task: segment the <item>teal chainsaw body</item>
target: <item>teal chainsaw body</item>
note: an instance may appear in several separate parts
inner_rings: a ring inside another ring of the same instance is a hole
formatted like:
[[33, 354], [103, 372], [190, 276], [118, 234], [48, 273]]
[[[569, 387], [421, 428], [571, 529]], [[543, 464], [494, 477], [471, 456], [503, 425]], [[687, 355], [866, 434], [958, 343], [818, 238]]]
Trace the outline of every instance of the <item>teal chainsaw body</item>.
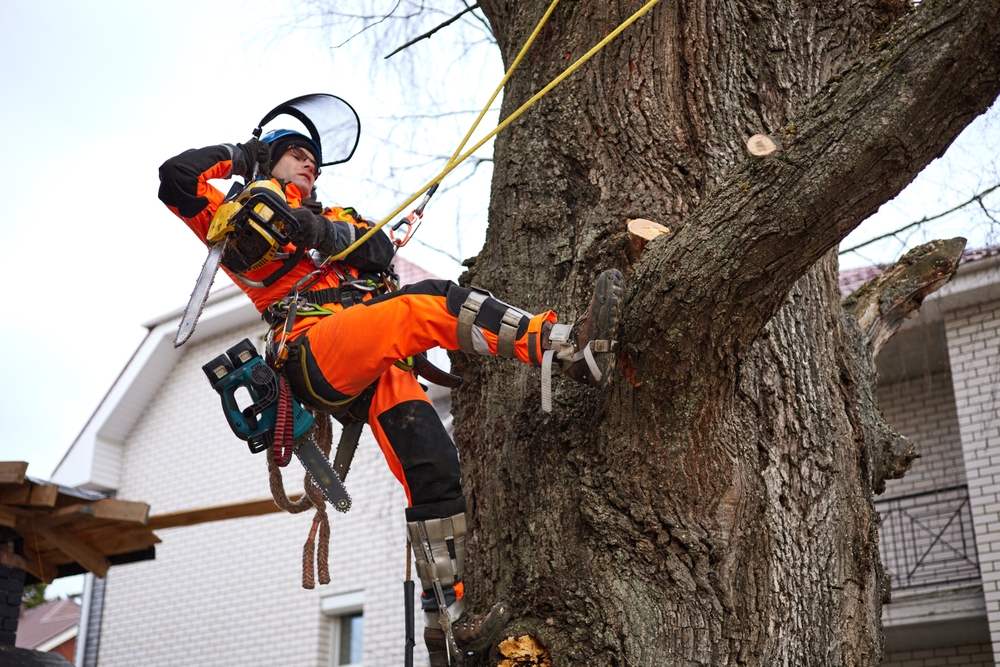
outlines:
[[[266, 450], [272, 443], [278, 413], [279, 381], [277, 374], [265, 362], [249, 339], [245, 339], [202, 367], [213, 388], [220, 394], [223, 408], [228, 422], [235, 435], [242, 440], [246, 441], [251, 452], [256, 453]], [[313, 425], [315, 418], [293, 397], [292, 402], [293, 426], [293, 438], [297, 439], [305, 435]], [[237, 390], [245, 387], [253, 403], [241, 409], [237, 400]]]

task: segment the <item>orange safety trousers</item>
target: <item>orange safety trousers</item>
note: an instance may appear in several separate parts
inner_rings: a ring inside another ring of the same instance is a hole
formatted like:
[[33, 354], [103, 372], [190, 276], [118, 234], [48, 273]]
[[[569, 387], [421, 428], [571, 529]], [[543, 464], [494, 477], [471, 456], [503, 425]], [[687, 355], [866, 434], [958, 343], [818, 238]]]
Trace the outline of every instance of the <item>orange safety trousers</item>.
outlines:
[[[352, 412], [353, 417], [367, 420], [393, 474], [405, 488], [408, 502], [408, 520], [425, 520], [450, 516], [464, 510], [457, 449], [414, 375], [393, 365], [398, 361], [439, 346], [447, 350], [459, 350], [458, 315], [471, 291], [447, 281], [428, 280], [367, 300], [321, 319], [293, 342], [285, 372], [297, 397], [310, 407], [333, 412], [376, 383], [365, 417]], [[534, 317], [514, 308], [521, 317], [513, 352], [520, 361], [538, 366], [541, 358], [541, 329], [544, 322], [556, 322], [556, 315], [551, 310]], [[477, 352], [497, 355], [499, 320], [510, 307], [490, 297], [482, 305], [473, 325]]]

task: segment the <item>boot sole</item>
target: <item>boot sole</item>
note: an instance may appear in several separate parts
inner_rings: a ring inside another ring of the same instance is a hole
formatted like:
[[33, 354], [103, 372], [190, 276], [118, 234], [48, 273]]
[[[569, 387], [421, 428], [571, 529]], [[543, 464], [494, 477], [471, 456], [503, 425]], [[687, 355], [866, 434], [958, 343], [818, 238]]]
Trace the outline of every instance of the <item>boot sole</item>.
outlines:
[[610, 340], [612, 347], [611, 352], [595, 354], [595, 359], [601, 368], [602, 378], [599, 383], [590, 378], [590, 385], [602, 388], [608, 384], [617, 354], [615, 349], [624, 291], [624, 277], [618, 269], [609, 269], [601, 273], [596, 283], [593, 300], [595, 312], [594, 328], [590, 333], [590, 340]]

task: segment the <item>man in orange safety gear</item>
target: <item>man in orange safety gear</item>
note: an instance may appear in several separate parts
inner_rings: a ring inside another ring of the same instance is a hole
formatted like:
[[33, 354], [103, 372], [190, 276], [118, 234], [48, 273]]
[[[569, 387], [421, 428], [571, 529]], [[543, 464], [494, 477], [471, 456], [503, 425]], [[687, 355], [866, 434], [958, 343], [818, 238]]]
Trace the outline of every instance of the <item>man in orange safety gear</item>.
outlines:
[[[340, 262], [323, 262], [314, 254], [304, 256], [297, 266], [269, 287], [254, 288], [237, 281], [260, 311], [283, 324], [281, 305], [296, 282], [321, 267], [319, 278], [300, 298], [319, 309], [302, 308], [293, 325], [284, 372], [295, 397], [314, 411], [329, 412], [342, 421], [361, 420], [369, 424], [391, 470], [405, 490], [408, 502], [406, 518], [424, 594], [421, 601], [427, 616], [425, 639], [433, 665], [447, 665], [447, 649], [437, 614], [448, 612], [455, 642], [461, 651], [482, 651], [495, 642], [511, 614], [507, 604], [497, 603], [483, 615], [464, 610], [462, 575], [464, 568], [466, 523], [458, 451], [413, 374], [394, 364], [436, 346], [478, 354], [512, 357], [534, 366], [556, 363], [573, 379], [595, 386], [605, 386], [615, 361], [614, 344], [623, 292], [622, 275], [614, 269], [602, 273], [588, 311], [572, 326], [558, 324], [554, 311], [533, 315], [496, 300], [488, 293], [441, 280], [426, 280], [394, 291], [370, 290], [390, 268], [396, 247], [380, 231]], [[319, 145], [306, 136], [285, 129], [242, 144], [225, 144], [186, 151], [161, 165], [159, 197], [204, 243], [211, 220], [225, 197], [207, 181], [238, 176], [249, 179], [257, 162], [269, 168], [271, 179], [282, 189], [300, 227], [292, 241], [327, 257], [343, 250], [373, 226], [350, 208], [324, 207], [315, 201], [313, 188], [321, 158]], [[277, 260], [244, 275], [258, 282], [275, 271]], [[448, 609], [440, 609], [433, 589], [438, 583]], [[419, 544], [430, 545], [432, 564]]]

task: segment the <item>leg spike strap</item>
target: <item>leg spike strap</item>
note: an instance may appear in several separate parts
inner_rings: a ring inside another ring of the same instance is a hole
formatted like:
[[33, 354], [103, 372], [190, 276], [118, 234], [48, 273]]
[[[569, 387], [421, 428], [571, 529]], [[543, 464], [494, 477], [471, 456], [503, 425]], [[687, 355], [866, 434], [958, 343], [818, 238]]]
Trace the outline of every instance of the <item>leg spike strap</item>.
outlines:
[[498, 337], [498, 356], [510, 358], [515, 357], [515, 344], [518, 328], [524, 316], [524, 314], [512, 308], [508, 307], [503, 316], [500, 326]]
[[462, 306], [458, 317], [457, 332], [460, 349], [467, 354], [478, 354], [473, 339], [473, 325], [482, 305], [491, 295], [487, 292], [472, 290]]
[[598, 342], [602, 342], [606, 343], [606, 341], [592, 341], [583, 349], [583, 357], [589, 368], [593, 381], [600, 382], [602, 377], [602, 374], [593, 355], [592, 348]]
[[442, 586], [452, 586], [462, 579], [466, 550], [466, 527], [465, 514], [461, 513], [451, 517], [406, 523], [416, 562], [418, 576], [424, 590], [432, 589], [436, 579]]
[[542, 411], [547, 412], [552, 412], [552, 397], [551, 380], [553, 360], [558, 358], [561, 370], [581, 359], [585, 361], [592, 377], [595, 382], [601, 382], [602, 374], [594, 356], [594, 352], [608, 352], [613, 348], [610, 340], [597, 340], [591, 341], [581, 350], [577, 350], [569, 338], [572, 329], [572, 325], [562, 324], [554, 324], [549, 335], [551, 349], [544, 351], [541, 372], [541, 391]]
[[551, 379], [554, 357], [558, 357], [560, 361], [560, 367], [562, 367], [562, 360], [572, 356], [575, 351], [574, 345], [569, 341], [573, 325], [554, 323], [549, 333], [549, 342], [551, 347], [543, 353], [541, 374], [542, 411], [547, 412], [552, 412], [552, 398]]
[[541, 407], [544, 412], [551, 413], [553, 409], [552, 402], [552, 391], [551, 387], [552, 381], [552, 363], [554, 355], [554, 351], [550, 349], [545, 351], [544, 350], [541, 368]]

